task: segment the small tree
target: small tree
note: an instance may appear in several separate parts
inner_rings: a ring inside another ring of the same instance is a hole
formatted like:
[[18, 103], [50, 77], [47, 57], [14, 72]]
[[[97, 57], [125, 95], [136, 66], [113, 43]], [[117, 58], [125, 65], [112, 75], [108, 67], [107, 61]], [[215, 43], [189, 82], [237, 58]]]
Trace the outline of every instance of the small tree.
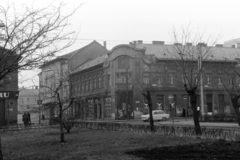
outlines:
[[[204, 69], [203, 64], [204, 60], [208, 59], [211, 54], [212, 50], [211, 51], [211, 46], [214, 46], [217, 41], [217, 39], [213, 41], [210, 46], [206, 45], [209, 43], [210, 37], [205, 40], [203, 39], [204, 35], [195, 34], [188, 28], [183, 28], [179, 30], [172, 30], [171, 37], [173, 41], [174, 45], [169, 45], [164, 48], [164, 52], [167, 54], [165, 58], [173, 63], [171, 64], [175, 67], [175, 71], [178, 78], [176, 79], [177, 83], [184, 87], [190, 98], [190, 102], [193, 113], [193, 118], [195, 127], [195, 131], [198, 136], [202, 134], [198, 117], [197, 104], [197, 96], [196, 92], [198, 88], [202, 86], [201, 80]], [[201, 106], [203, 110], [204, 106]]]
[[[69, 25], [68, 19], [74, 14], [79, 7], [72, 11], [68, 14], [64, 16], [62, 14], [62, 10], [64, 9], [64, 5], [61, 3], [57, 6], [50, 5], [42, 8], [34, 8], [33, 6], [29, 7], [25, 5], [21, 7], [22, 12], [16, 11], [14, 4], [9, 4], [5, 7], [6, 6], [0, 6], [0, 34], [1, 38], [0, 43], [1, 43], [0, 52], [0, 80], [4, 79], [8, 75], [12, 73], [17, 72], [21, 70], [30, 70], [37, 67], [41, 66], [45, 61], [54, 56], [54, 54], [63, 50], [70, 46], [74, 43], [76, 35], [74, 31], [65, 31]], [[58, 44], [63, 41], [67, 42], [63, 46]]]
[[147, 101], [148, 110], [149, 114], [149, 120], [151, 131], [154, 132], [155, 130], [154, 124], [152, 110], [153, 112], [153, 105], [151, 96], [151, 92], [155, 91], [154, 90], [152, 86], [153, 79], [152, 70], [152, 63], [155, 63], [153, 59], [151, 59], [151, 56], [146, 56], [140, 60], [142, 60], [142, 62], [147, 63], [146, 70], [150, 71], [148, 76], [147, 79], [143, 80], [141, 80], [140, 75], [136, 75], [134, 83], [134, 87], [138, 89], [138, 90], [144, 97]]
[[[67, 121], [69, 117], [65, 117], [65, 111], [70, 108], [75, 100], [75, 98], [69, 91], [68, 74], [63, 74], [56, 69], [56, 70], [52, 71], [55, 76], [49, 84], [44, 85], [40, 86], [44, 92], [45, 97], [42, 97], [43, 101], [48, 101], [50, 105], [49, 106], [47, 109], [56, 112], [57, 117], [54, 120], [58, 122], [60, 129], [60, 142], [65, 142], [64, 135], [64, 128], [65, 126], [68, 132], [69, 132], [71, 128], [71, 126], [68, 126]], [[53, 115], [50, 115], [50, 121], [53, 120]], [[62, 72], [65, 73], [67, 72]], [[55, 112], [54, 115], [55, 117]]]
[[[14, 4], [9, 4], [6, 6], [0, 6], [0, 41], [1, 45], [0, 50], [0, 81], [5, 79], [9, 74], [18, 72], [22, 70], [30, 70], [36, 67], [40, 66], [48, 59], [54, 56], [54, 54], [70, 46], [74, 43], [76, 35], [74, 31], [67, 32], [65, 29], [69, 26], [69, 19], [76, 11], [80, 6], [66, 15], [63, 15], [62, 12], [64, 6], [61, 2], [58, 6], [54, 5], [48, 5], [47, 7], [39, 8], [41, 7], [36, 8], [23, 5], [21, 8], [21, 12], [16, 10]], [[67, 40], [65, 45], [57, 45], [64, 40]], [[0, 145], [0, 160], [3, 158]]]

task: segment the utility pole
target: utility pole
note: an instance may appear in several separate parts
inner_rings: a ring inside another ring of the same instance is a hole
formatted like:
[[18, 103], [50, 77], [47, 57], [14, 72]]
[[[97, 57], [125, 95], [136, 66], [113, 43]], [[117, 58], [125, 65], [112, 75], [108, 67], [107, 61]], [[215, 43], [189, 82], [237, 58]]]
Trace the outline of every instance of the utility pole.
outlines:
[[128, 100], [128, 71], [129, 67], [127, 65], [126, 72], [126, 109], [127, 117], [128, 121], [130, 118], [129, 113]]
[[200, 55], [198, 59], [198, 63], [200, 74], [200, 93], [201, 97], [200, 95], [201, 99], [201, 111], [202, 117], [201, 115], [203, 121], [204, 119], [204, 101], [203, 86], [203, 82], [202, 67], [202, 55]]

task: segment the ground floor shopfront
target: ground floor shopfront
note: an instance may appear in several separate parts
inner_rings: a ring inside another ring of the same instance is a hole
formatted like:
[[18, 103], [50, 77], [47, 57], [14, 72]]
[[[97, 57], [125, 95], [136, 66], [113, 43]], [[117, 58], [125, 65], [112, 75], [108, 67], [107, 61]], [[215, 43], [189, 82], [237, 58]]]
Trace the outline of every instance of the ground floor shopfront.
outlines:
[[18, 93], [20, 92], [16, 91], [0, 91], [0, 126], [8, 125], [13, 124], [17, 124], [17, 107]]
[[[75, 102], [72, 107], [71, 112], [72, 116], [81, 119], [97, 120], [106, 119], [136, 119], [140, 118], [142, 114], [148, 113], [148, 107], [146, 99], [139, 93], [132, 91], [134, 90], [125, 91], [120, 90], [114, 91], [111, 95], [105, 96], [97, 95], [99, 96], [90, 96]], [[151, 96], [153, 105], [153, 110], [161, 109], [168, 113], [172, 116], [177, 117], [188, 117], [192, 116], [192, 111], [188, 94], [183, 90], [156, 90], [151, 92]], [[231, 104], [230, 99], [228, 96], [217, 90], [205, 90], [204, 93], [204, 113], [209, 115], [218, 113], [231, 114], [235, 112]], [[170, 103], [168, 99], [169, 95], [173, 95], [174, 99], [174, 103]], [[197, 105], [202, 109], [200, 102], [200, 95], [198, 95], [197, 101]]]

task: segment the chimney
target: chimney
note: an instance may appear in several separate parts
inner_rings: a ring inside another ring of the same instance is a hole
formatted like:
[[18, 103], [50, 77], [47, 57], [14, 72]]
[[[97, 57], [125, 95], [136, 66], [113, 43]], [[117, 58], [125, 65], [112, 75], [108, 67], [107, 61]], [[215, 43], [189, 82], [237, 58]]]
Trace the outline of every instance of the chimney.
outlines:
[[215, 47], [223, 47], [223, 44], [216, 44]]
[[192, 43], [186, 43], [186, 46], [192, 46]]
[[133, 41], [133, 46], [137, 45], [136, 44], [136, 41]]
[[106, 41], [104, 41], [103, 44], [104, 48], [106, 48]]
[[163, 41], [152, 41], [152, 44], [159, 45], [164, 45], [165, 42]]
[[174, 45], [180, 45], [181, 46], [183, 44], [179, 43], [174, 43]]
[[207, 44], [203, 43], [198, 43], [198, 46], [207, 47]]
[[141, 40], [136, 41], [139, 43], [137, 44], [142, 44], [144, 42]]

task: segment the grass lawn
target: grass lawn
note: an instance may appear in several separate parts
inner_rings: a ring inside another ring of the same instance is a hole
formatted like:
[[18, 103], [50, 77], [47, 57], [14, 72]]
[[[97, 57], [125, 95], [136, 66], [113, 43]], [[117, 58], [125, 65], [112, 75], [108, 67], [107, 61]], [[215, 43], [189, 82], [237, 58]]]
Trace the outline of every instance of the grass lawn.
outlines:
[[183, 138], [171, 136], [164, 136], [153, 134], [140, 134], [128, 132], [120, 132], [97, 130], [93, 130], [74, 128], [69, 134], [65, 134], [66, 143], [60, 143], [58, 129], [50, 128], [52, 129], [32, 129], [5, 133], [1, 133], [2, 141], [2, 145], [4, 160], [137, 160], [141, 159], [148, 160], [158, 159], [162, 160], [171, 159], [177, 160], [194, 159], [239, 159], [240, 155], [239, 149], [240, 147], [240, 142], [233, 142], [204, 140], [191, 138]]
[[29, 130], [14, 132], [5, 133], [1, 133], [2, 139], [2, 144], [4, 159], [8, 160], [73, 160], [75, 159], [90, 160], [94, 159], [99, 160], [132, 160], [145, 159], [134, 154], [136, 149], [143, 149], [150, 150], [157, 147], [185, 145], [185, 144], [201, 142], [202, 140], [190, 138], [184, 138], [169, 136], [162, 136], [154, 134], [141, 134], [125, 132], [120, 132], [96, 130], [90, 130], [86, 129], [75, 128], [69, 134], [65, 134], [65, 139], [67, 142], [63, 144], [60, 143], [59, 138], [59, 131], [56, 129]]

